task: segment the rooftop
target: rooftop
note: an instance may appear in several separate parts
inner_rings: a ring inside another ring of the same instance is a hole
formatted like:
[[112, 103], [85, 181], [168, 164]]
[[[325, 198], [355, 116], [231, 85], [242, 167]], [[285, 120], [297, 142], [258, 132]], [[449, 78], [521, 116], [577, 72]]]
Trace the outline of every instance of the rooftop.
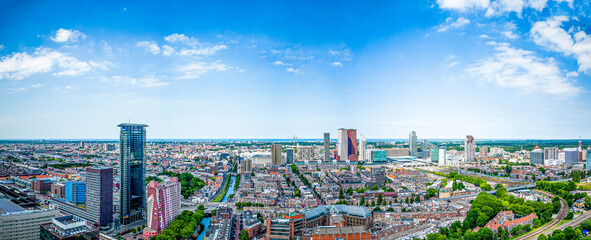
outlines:
[[16, 204], [5, 198], [0, 198], [0, 214], [10, 213], [21, 212], [26, 210]]
[[147, 127], [149, 126], [145, 124], [129, 123], [122, 123], [117, 126], [118, 127], [125, 127], [123, 126], [128, 127]]

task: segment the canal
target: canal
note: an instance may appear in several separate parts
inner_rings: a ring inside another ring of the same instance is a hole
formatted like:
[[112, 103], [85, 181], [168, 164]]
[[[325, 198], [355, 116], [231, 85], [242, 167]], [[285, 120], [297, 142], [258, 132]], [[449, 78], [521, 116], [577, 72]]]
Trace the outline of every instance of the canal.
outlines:
[[[197, 236], [197, 240], [203, 240], [205, 235], [205, 231], [209, 226], [211, 221], [211, 217], [206, 217], [204, 218], [203, 218], [200, 224], [203, 226], [203, 231]], [[228, 197], [232, 194], [234, 194], [234, 185], [236, 180], [236, 176], [232, 176], [230, 184], [228, 190], [224, 196], [221, 202], [226, 202], [228, 201]]]

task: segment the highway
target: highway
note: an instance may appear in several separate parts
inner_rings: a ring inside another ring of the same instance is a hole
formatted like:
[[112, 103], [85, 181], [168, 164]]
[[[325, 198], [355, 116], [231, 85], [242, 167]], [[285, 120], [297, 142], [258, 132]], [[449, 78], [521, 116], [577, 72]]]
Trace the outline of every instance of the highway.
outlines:
[[[520, 240], [537, 239], [537, 237], [541, 234], [548, 234], [545, 232], [552, 230], [552, 228], [556, 227], [566, 216], [568, 212], [568, 207], [565, 201], [561, 198], [560, 199], [561, 207], [559, 212], [555, 218], [555, 219], [548, 223], [542, 227], [528, 233], [517, 238], [515, 239]], [[533, 190], [544, 194], [545, 194], [553, 198], [555, 197], [555, 195], [544, 191], [538, 190]]]

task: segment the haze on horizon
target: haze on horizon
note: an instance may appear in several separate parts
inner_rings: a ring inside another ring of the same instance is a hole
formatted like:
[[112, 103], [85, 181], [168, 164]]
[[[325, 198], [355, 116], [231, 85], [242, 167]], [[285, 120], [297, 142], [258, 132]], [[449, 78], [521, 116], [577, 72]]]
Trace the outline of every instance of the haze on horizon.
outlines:
[[300, 138], [321, 138], [323, 132], [330, 132], [333, 139], [338, 128], [354, 128], [369, 139], [405, 139], [410, 131], [416, 131], [419, 139], [463, 139], [468, 133], [479, 139], [591, 139], [591, 25], [591, 7], [589, 1], [563, 0], [528, 0], [507, 5], [504, 1], [437, 0], [433, 1], [326, 2], [310, 1], [291, 3], [268, 1], [243, 2], [239, 1], [179, 3], [160, 3], [140, 1], [68, 2], [42, 2], [4, 1], [0, 3], [0, 139], [116, 139], [119, 133], [117, 124], [129, 121], [148, 124], [147, 139], [238, 139], [269, 138], [286, 139], [294, 135]]

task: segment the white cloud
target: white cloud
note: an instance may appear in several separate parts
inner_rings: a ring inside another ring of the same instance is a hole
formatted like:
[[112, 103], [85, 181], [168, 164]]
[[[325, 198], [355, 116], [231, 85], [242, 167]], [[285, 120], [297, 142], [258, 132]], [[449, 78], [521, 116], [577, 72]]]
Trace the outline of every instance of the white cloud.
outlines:
[[174, 33], [165, 37], [165, 41], [172, 43], [179, 43], [184, 44], [190, 46], [194, 46], [201, 45], [198, 40], [192, 37], [189, 37], [183, 34]]
[[195, 63], [188, 64], [177, 69], [177, 70], [183, 75], [177, 78], [182, 79], [189, 79], [200, 78], [204, 74], [210, 71], [226, 71], [231, 68], [228, 65], [217, 62], [212, 63], [202, 62], [197, 62]]
[[440, 8], [444, 9], [457, 10], [464, 11], [470, 9], [479, 9], [486, 8], [490, 5], [490, 1], [488, 0], [437, 0], [437, 4], [438, 4]]
[[459, 64], [459, 62], [457, 61], [453, 61], [455, 62], [451, 62], [445, 67], [450, 68], [451, 68]]
[[120, 76], [116, 75], [115, 76], [107, 77], [109, 78], [103, 77], [102, 80], [104, 82], [110, 82], [123, 85], [136, 85], [149, 88], [152, 87], [166, 86], [170, 83], [160, 81], [160, 80], [153, 76], [146, 76], [142, 78], [136, 78], [124, 76]]
[[479, 37], [483, 39], [491, 39], [491, 37], [485, 34], [481, 34]]
[[107, 63], [99, 63], [82, 61], [76, 58], [48, 48], [37, 48], [33, 54], [29, 54], [25, 52], [17, 53], [0, 58], [0, 79], [8, 78], [17, 80], [25, 78], [38, 73], [44, 73], [56, 70], [58, 70], [52, 74], [55, 76], [75, 76], [95, 69], [98, 70], [103, 70], [107, 68]]
[[221, 50], [228, 49], [227, 45], [217, 45], [209, 47], [197, 48], [186, 49], [186, 48], [181, 49], [178, 54], [182, 56], [207, 56], [212, 55]]
[[341, 67], [344, 65], [340, 62], [336, 61], [334, 62], [332, 62], [331, 65], [335, 67]]
[[77, 30], [71, 29], [66, 29], [60, 28], [62, 29], [57, 30], [56, 34], [54, 37], [50, 37], [50, 39], [56, 42], [63, 43], [68, 42], [70, 43], [77, 42], [79, 38], [86, 38], [85, 34], [82, 33]]
[[291, 64], [283, 62], [284, 61], [278, 61], [280, 60], [273, 62], [273, 65], [280, 66], [290, 66]]
[[298, 69], [295, 69], [291, 67], [287, 68], [286, 69], [287, 72], [296, 73], [298, 72]]
[[450, 17], [448, 17], [445, 22], [438, 26], [437, 27], [437, 32], [444, 32], [449, 30], [452, 29], [460, 28], [470, 23], [470, 20], [463, 17], [460, 17], [455, 20], [455, 21]]
[[502, 35], [509, 39], [513, 40], [518, 38], [519, 36], [511, 31], [508, 30], [506, 31], [501, 32]]
[[514, 48], [507, 43], [492, 43], [496, 52], [493, 56], [483, 60], [467, 69], [468, 73], [477, 79], [495, 83], [500, 86], [510, 88], [516, 88], [526, 92], [541, 92], [558, 95], [575, 95], [581, 92], [583, 88], [574, 86], [571, 80], [562, 72], [553, 58], [541, 58], [534, 56], [533, 52]]
[[137, 43], [136, 41], [136, 46], [139, 47], [145, 48], [146, 50], [155, 55], [159, 54], [160, 52], [160, 48], [157, 43], [156, 43], [152, 41], [138, 41]]
[[165, 56], [170, 56], [175, 54], [177, 52], [172, 47], [167, 45], [163, 45], [162, 48], [162, 54]]
[[587, 35], [584, 31], [577, 31], [573, 36], [568, 32], [562, 28], [562, 23], [568, 20], [568, 17], [564, 16], [557, 16], [545, 21], [536, 22], [531, 29], [530, 33], [533, 38], [535, 43], [550, 50], [562, 53], [566, 56], [573, 56], [577, 59], [579, 67], [579, 71], [587, 73], [590, 68], [591, 70], [591, 36]]
[[56, 87], [55, 90], [59, 92], [65, 93], [69, 93], [71, 91], [75, 90], [75, 88], [69, 85], [68, 85], [64, 87]]
[[40, 83], [36, 83], [38, 84], [34, 84], [29, 87], [35, 88], [40, 87], [41, 87], [44, 85]]

